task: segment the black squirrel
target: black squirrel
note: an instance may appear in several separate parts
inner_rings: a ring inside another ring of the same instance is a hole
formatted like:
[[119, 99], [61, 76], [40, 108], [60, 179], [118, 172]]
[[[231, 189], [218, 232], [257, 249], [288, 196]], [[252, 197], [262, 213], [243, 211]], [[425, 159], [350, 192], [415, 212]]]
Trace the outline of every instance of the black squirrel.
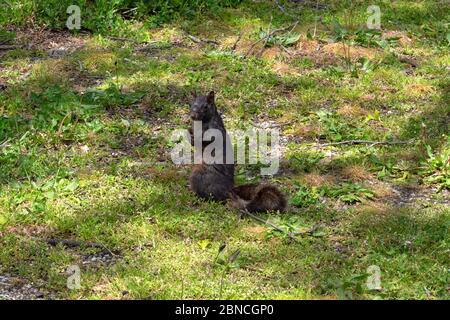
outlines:
[[[274, 211], [279, 210], [280, 212], [285, 210], [287, 201], [283, 194], [275, 186], [260, 184], [262, 185], [254, 184], [234, 186], [234, 159], [229, 163], [226, 162], [226, 158], [227, 150], [232, 150], [232, 146], [230, 142], [222, 119], [216, 108], [214, 93], [212, 90], [207, 96], [194, 96], [194, 100], [190, 105], [190, 118], [194, 121], [201, 121], [201, 147], [203, 151], [207, 145], [213, 141], [206, 143], [203, 140], [203, 135], [207, 129], [214, 129], [218, 130], [222, 133], [223, 141], [223, 148], [221, 152], [218, 156], [224, 160], [220, 163], [205, 163], [202, 159], [202, 163], [194, 165], [190, 178], [190, 189], [198, 196], [204, 199], [222, 201], [229, 199], [234, 207], [252, 212]], [[194, 126], [189, 129], [191, 136], [191, 144], [194, 145]]]

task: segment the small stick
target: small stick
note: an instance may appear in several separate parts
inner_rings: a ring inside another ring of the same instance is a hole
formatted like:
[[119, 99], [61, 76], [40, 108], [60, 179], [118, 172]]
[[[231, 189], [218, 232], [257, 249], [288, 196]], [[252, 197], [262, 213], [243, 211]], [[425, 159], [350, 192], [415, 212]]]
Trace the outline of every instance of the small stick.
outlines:
[[83, 65], [81, 61], [79, 60], [77, 60], [77, 62], [79, 66], [79, 71], [82, 72], [84, 71]]
[[[121, 42], [130, 42], [139, 45], [149, 45], [160, 42], [159, 40], [145, 41], [138, 41], [134, 39], [128, 38], [118, 37], [108, 36], [107, 39], [108, 39]], [[139, 48], [136, 50], [141, 50], [146, 49], [145, 47], [143, 48]]]
[[10, 50], [17, 49], [21, 48], [21, 46], [15, 45], [0, 45], [0, 50]]
[[261, 126], [257, 124], [253, 123], [252, 124], [254, 127], [264, 129], [273, 128], [277, 128], [286, 126], [291, 124], [295, 121], [293, 119], [292, 121], [288, 121], [281, 123], [277, 123], [267, 126]]
[[[315, 23], [314, 27], [313, 38], [316, 38], [316, 34], [317, 28], [318, 17], [316, 15], [315, 19]], [[318, 11], [318, 9], [319, 1], [317, 0], [316, 3], [316, 11]]]
[[298, 24], [299, 22], [299, 20], [298, 20], [295, 22], [294, 23], [292, 26], [291, 31], [290, 29], [289, 34], [292, 33], [292, 32]]
[[103, 244], [104, 243], [99, 242], [99, 244], [113, 256], [117, 256], [115, 257], [119, 256], [116, 254]]
[[[139, 52], [144, 51], [149, 51], [153, 49], [158, 49], [158, 46], [155, 44], [161, 43], [161, 41], [157, 40], [153, 41], [145, 42], [146, 46], [139, 48], [134, 49], [134, 50]], [[173, 45], [172, 43], [168, 43], [167, 46], [168, 47], [172, 47]]]
[[62, 128], [66, 119], [71, 115], [72, 115], [72, 113], [70, 110], [63, 118], [60, 123], [57, 133], [58, 136], [60, 136], [62, 131]]
[[59, 244], [61, 244], [65, 246], [73, 248], [82, 246], [98, 248], [105, 249], [104, 245], [100, 244], [101, 243], [88, 242], [73, 240], [61, 239], [55, 238], [49, 239], [37, 238], [35, 239], [43, 241], [50, 245], [55, 246]]
[[208, 43], [216, 45], [218, 45], [218, 42], [217, 42], [213, 40], [205, 39], [201, 39], [192, 35], [188, 34], [187, 33], [187, 37], [193, 41], [193, 42], [198, 43]]
[[319, 148], [328, 146], [345, 145], [367, 144], [371, 146], [378, 145], [387, 145], [404, 144], [408, 144], [412, 142], [412, 140], [406, 141], [379, 141], [359, 140], [348, 140], [346, 141], [345, 141], [329, 143], [315, 145], [314, 147]]
[[118, 37], [108, 36], [107, 38], [111, 40], [124, 42], [128, 42], [139, 43], [139, 42], [133, 39], [128, 38]]
[[291, 56], [294, 56], [298, 54], [296, 53], [294, 53], [287, 49], [285, 46], [281, 45], [281, 48], [287, 53]]
[[124, 15], [137, 10], [139, 8], [136, 7], [131, 9], [130, 9], [123, 12], [122, 14], [124, 14]]
[[55, 238], [49, 239], [33, 237], [33, 239], [46, 242], [48, 244], [54, 246], [60, 244], [69, 248], [86, 247], [96, 248], [104, 250], [107, 250], [110, 254], [114, 256], [119, 256], [115, 253], [118, 253], [118, 251], [113, 251], [108, 248], [103, 244], [102, 243], [90, 242], [79, 241], [75, 240], [61, 239]]
[[8, 143], [10, 139], [9, 138], [0, 143], [0, 148], [3, 148], [9, 146]]

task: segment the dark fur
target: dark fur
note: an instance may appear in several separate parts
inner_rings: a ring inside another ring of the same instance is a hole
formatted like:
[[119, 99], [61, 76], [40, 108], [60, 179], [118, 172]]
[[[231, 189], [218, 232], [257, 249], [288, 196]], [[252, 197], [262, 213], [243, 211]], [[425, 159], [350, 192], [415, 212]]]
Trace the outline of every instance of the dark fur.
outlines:
[[[234, 185], [234, 164], [208, 164], [203, 163], [199, 165], [195, 165], [190, 178], [191, 189], [201, 198], [222, 201], [226, 200]], [[194, 99], [190, 106], [190, 115], [192, 120], [202, 121], [202, 133], [209, 129], [219, 129], [225, 138], [226, 132], [222, 119], [217, 111], [214, 100], [214, 93], [210, 92], [209, 96], [199, 96]], [[231, 147], [224, 142], [223, 163], [225, 163], [225, 158], [226, 150]], [[202, 142], [202, 150], [211, 142]], [[192, 135], [191, 143], [194, 144], [194, 138]], [[193, 135], [193, 127], [189, 130]]]
[[[286, 208], [287, 202], [283, 194], [276, 187], [269, 185], [261, 185], [252, 184], [248, 185], [244, 185], [233, 188], [233, 193], [240, 198], [244, 200], [245, 208], [250, 212], [278, 211], [283, 212]], [[242, 207], [242, 202], [240, 202]]]
[[[207, 164], [203, 163], [194, 166], [190, 178], [190, 184], [191, 188], [199, 197], [210, 200], [223, 201], [227, 199], [231, 199], [233, 205], [241, 209], [245, 209], [250, 212], [271, 211], [284, 211], [286, 207], [286, 200], [283, 194], [274, 186], [252, 184], [234, 187], [234, 164], [225, 164], [225, 158], [226, 152], [231, 146], [224, 141], [223, 164]], [[224, 137], [227, 135], [222, 119], [217, 110], [214, 99], [214, 92], [210, 92], [207, 96], [199, 96], [194, 98], [194, 101], [190, 105], [190, 115], [192, 120], [202, 121], [202, 133], [209, 129], [217, 129], [221, 131]], [[204, 149], [208, 143], [202, 142], [202, 149]], [[194, 139], [192, 135], [191, 143], [194, 145]], [[191, 128], [189, 133], [193, 134], [193, 128]]]

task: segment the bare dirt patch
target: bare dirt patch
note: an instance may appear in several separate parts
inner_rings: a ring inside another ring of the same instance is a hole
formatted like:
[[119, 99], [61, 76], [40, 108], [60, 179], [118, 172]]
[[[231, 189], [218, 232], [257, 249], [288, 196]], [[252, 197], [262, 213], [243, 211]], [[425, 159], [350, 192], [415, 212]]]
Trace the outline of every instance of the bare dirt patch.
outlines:
[[31, 29], [23, 30], [19, 29], [15, 30], [16, 34], [16, 42], [23, 45], [26, 49], [31, 49], [47, 51], [50, 56], [54, 57], [72, 53], [86, 44], [86, 39], [82, 36], [75, 36], [66, 31], [55, 31], [43, 29]]
[[362, 47], [358, 46], [345, 46], [341, 43], [332, 43], [324, 46], [322, 50], [326, 53], [332, 55], [342, 57], [347, 57], [347, 51], [348, 49], [348, 57], [352, 60], [357, 60], [363, 58], [373, 59], [380, 53], [377, 49], [367, 48]]
[[[4, 233], [7, 234], [13, 234], [30, 237], [35, 236], [33, 237], [39, 236], [41, 237], [46, 236], [52, 233], [54, 229], [48, 226], [36, 225], [18, 225], [16, 226], [9, 226], [5, 229]], [[2, 234], [2, 232], [0, 232], [0, 237]]]
[[450, 205], [450, 193], [446, 190], [441, 191], [443, 194], [439, 197], [435, 190], [422, 188], [414, 186], [392, 186], [394, 192], [392, 196], [385, 198], [394, 205], [399, 207], [414, 206], [432, 204], [439, 204]]
[[416, 97], [427, 95], [434, 92], [436, 90], [435, 89], [432, 85], [416, 83], [412, 83], [414, 84], [407, 84], [404, 89], [409, 95]]

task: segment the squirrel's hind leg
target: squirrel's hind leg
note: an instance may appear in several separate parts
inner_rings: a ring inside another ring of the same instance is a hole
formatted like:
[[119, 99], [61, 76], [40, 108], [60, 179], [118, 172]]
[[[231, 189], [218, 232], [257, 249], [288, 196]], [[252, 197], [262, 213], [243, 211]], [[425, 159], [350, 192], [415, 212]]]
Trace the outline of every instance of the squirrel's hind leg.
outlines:
[[194, 166], [190, 179], [190, 185], [191, 189], [196, 195], [200, 197], [209, 200], [224, 201], [229, 198], [229, 193], [232, 189], [233, 185], [233, 182], [226, 178], [218, 174], [214, 171], [209, 170], [205, 165], [200, 165], [195, 167]]

